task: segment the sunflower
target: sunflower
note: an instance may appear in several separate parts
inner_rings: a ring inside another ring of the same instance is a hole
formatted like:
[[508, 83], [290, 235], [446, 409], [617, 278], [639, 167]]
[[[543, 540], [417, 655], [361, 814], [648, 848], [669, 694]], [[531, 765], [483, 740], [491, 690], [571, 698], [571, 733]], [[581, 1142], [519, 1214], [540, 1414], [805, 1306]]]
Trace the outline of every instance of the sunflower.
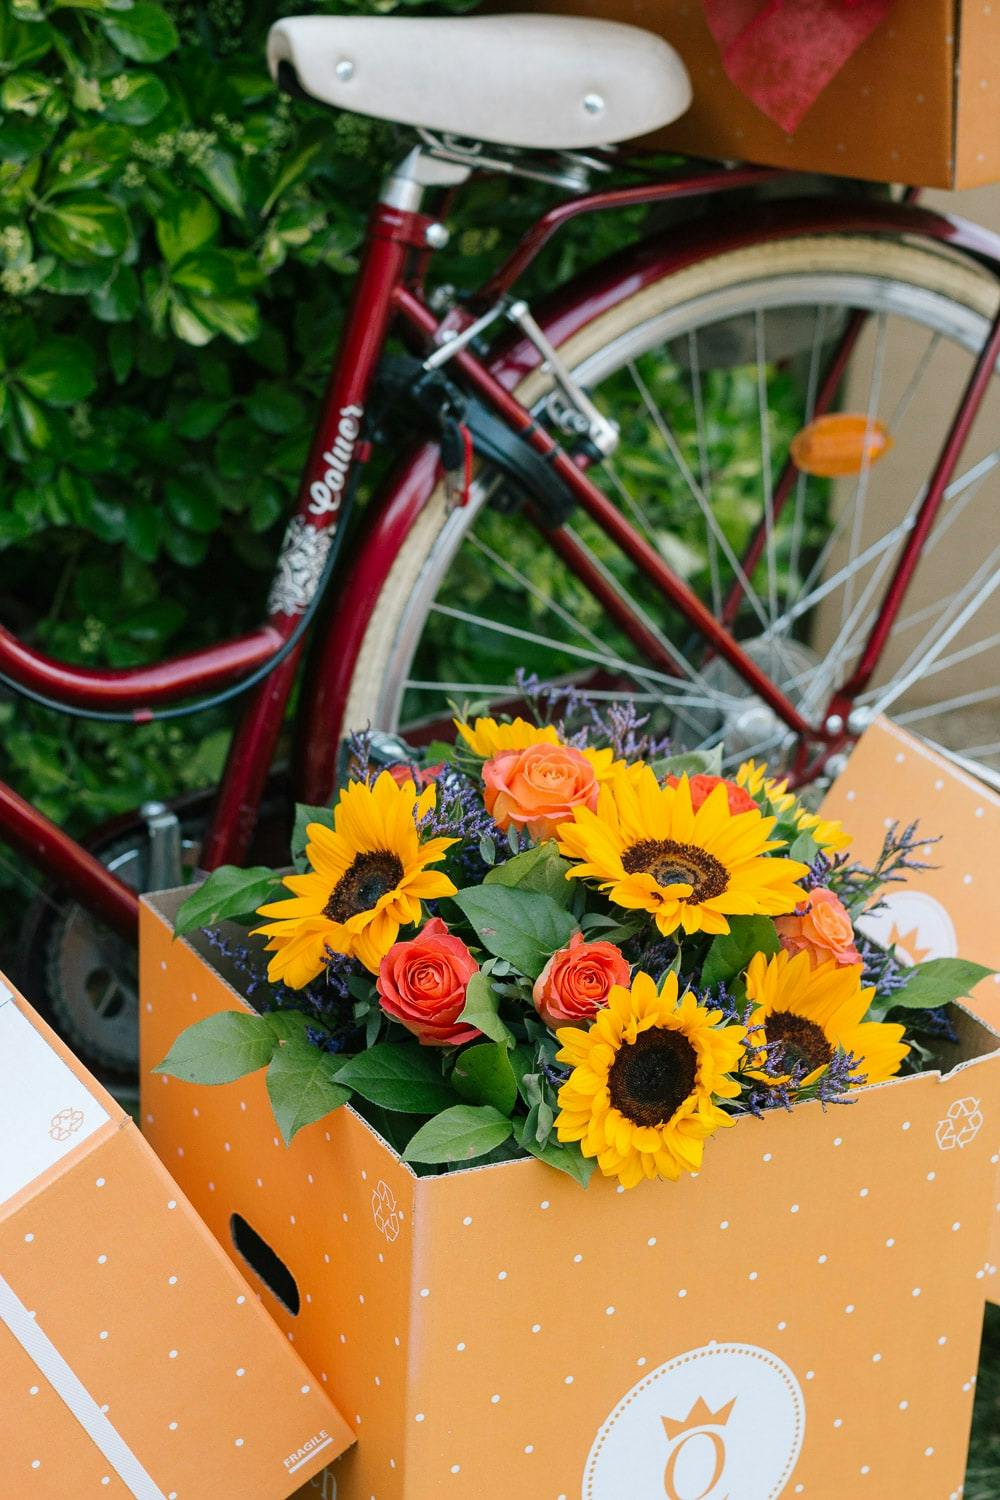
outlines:
[[[783, 950], [770, 958], [760, 952], [753, 957], [746, 974], [747, 995], [753, 1006], [746, 1023], [753, 1043], [760, 1045], [757, 1068], [750, 1073], [760, 1081], [774, 1086], [788, 1082], [793, 1068], [807, 1068], [805, 1075], [795, 1080], [799, 1088], [816, 1082], [839, 1050], [857, 1060], [856, 1070], [867, 1084], [881, 1083], [896, 1074], [910, 1047], [902, 1042], [904, 1026], [863, 1020], [875, 990], [861, 985], [862, 965], [840, 966], [832, 959], [814, 968], [807, 951], [793, 956]], [[763, 1071], [765, 1057], [769, 1057], [770, 1071]], [[763, 1052], [765, 1044], [771, 1048], [769, 1055]], [[775, 1066], [788, 1072], [774, 1073]]]
[[353, 781], [342, 791], [334, 811], [334, 829], [315, 822], [307, 825], [309, 873], [286, 876], [283, 883], [294, 896], [261, 907], [258, 914], [272, 920], [255, 931], [269, 937], [269, 980], [301, 989], [322, 971], [328, 950], [357, 957], [371, 972], [377, 972], [381, 959], [397, 940], [400, 926], [420, 921], [422, 901], [454, 895], [456, 888], [448, 876], [425, 867], [441, 860], [455, 839], [433, 838], [421, 843], [416, 824], [436, 803], [433, 784], [418, 795], [411, 779], [399, 786], [389, 772], [382, 772], [372, 786]]
[[714, 1099], [736, 1098], [741, 1087], [727, 1075], [738, 1066], [746, 1034], [742, 1026], [719, 1025], [723, 1012], [702, 1007], [689, 991], [678, 1000], [677, 975], [668, 974], [659, 993], [651, 976], [639, 972], [630, 987], [612, 986], [607, 1007], [599, 1012], [588, 1031], [565, 1027], [556, 1032], [561, 1045], [557, 1058], [573, 1067], [569, 1078], [559, 1091], [556, 1130], [559, 1141], [578, 1141], [584, 1157], [596, 1158], [601, 1172], [629, 1188], [645, 1178], [677, 1179], [681, 1173], [700, 1170], [704, 1141], [718, 1128], [735, 1122]]
[[786, 816], [800, 832], [808, 833], [825, 854], [839, 853], [848, 847], [852, 841], [851, 836], [837, 820], [823, 818], [807, 809], [788, 789], [787, 779], [768, 778], [766, 765], [758, 765], [753, 759], [741, 764], [736, 773], [736, 782], [756, 800], [769, 802], [771, 809], [782, 818]]
[[[518, 716], [509, 724], [491, 718], [478, 717], [472, 725], [456, 719], [452, 721], [467, 746], [477, 757], [488, 760], [505, 751], [522, 750], [536, 744], [563, 744], [567, 742], [562, 739], [554, 725], [537, 726]], [[612, 748], [573, 747], [582, 749], [582, 753], [591, 765], [598, 780], [603, 781], [626, 770], [625, 761], [616, 760]]]
[[808, 871], [806, 864], [771, 855], [783, 842], [768, 839], [776, 819], [764, 816], [756, 809], [736, 814], [730, 812], [725, 785], [715, 787], [696, 812], [693, 808], [690, 787], [686, 775], [674, 786], [661, 786], [650, 766], [642, 766], [601, 786], [595, 813], [584, 807], [574, 808], [573, 821], [559, 824], [559, 851], [577, 863], [566, 878], [596, 878], [611, 900], [621, 906], [650, 912], [664, 937], [681, 927], [688, 933], [728, 934], [728, 916], [758, 914], [777, 915], [793, 911], [804, 895], [797, 883]]

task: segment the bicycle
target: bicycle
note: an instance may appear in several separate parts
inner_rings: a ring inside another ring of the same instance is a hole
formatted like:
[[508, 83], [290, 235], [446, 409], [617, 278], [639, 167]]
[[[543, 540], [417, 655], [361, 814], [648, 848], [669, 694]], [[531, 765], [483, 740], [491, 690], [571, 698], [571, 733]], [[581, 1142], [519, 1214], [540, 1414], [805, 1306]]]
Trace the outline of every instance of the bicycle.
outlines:
[[[515, 708], [514, 664], [612, 699], [629, 696], [679, 743], [780, 764], [801, 784], [832, 773], [874, 712], [933, 729], [968, 768], [997, 782], [995, 729], [969, 730], [969, 714], [990, 723], [999, 688], [985, 682], [1000, 636], [987, 608], [1000, 580], [1000, 542], [986, 496], [1000, 453], [988, 436], [1000, 337], [1000, 237], [902, 200], [790, 197], [728, 207], [735, 191], [791, 180], [765, 167], [692, 163], [658, 176], [614, 148], [675, 118], [690, 98], [684, 69], [664, 42], [632, 28], [552, 17], [290, 18], [273, 27], [268, 58], [282, 88], [406, 125], [417, 137], [378, 194], [352, 303], [273, 580], [265, 622], [254, 632], [154, 666], [100, 673], [44, 658], [0, 627], [0, 681], [60, 711], [144, 722], [249, 693], [210, 816], [192, 810], [188, 854], [205, 870], [245, 858], [307, 636], [326, 600], [299, 696], [292, 787], [301, 802], [329, 801], [345, 732], [371, 724], [389, 760], [448, 732], [451, 697]], [[135, 999], [117, 942], [134, 943], [139, 890], [179, 882], [186, 809], [147, 806], [125, 840], [82, 847], [0, 782], [0, 838], [20, 848], [65, 894], [46, 935], [48, 1012], [86, 1059], [120, 1081], [135, 1068]], [[563, 192], [479, 290], [461, 297], [426, 283], [452, 193], [482, 171], [531, 178]], [[518, 280], [562, 226], [578, 216], [688, 200], [716, 210], [636, 242], [531, 308], [517, 292]], [[394, 407], [415, 416], [423, 431], [397, 473], [354, 522], [358, 478]], [[848, 397], [860, 408], [860, 436], [839, 479], [803, 455]], [[899, 457], [933, 419], [940, 431], [939, 456], [913, 494], [899, 481]], [[617, 165], [631, 173], [626, 186], [593, 185]], [[390, 332], [401, 334], [410, 352], [384, 358]], [[427, 193], [445, 195], [437, 213], [426, 212]]]

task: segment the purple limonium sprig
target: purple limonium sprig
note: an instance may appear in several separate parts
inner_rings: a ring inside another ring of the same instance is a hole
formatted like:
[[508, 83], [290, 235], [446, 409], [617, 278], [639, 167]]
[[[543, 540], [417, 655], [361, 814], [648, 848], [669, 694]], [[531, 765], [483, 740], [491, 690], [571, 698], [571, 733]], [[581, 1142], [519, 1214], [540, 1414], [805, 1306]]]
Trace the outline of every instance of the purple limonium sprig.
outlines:
[[372, 753], [372, 731], [370, 726], [363, 730], [351, 732], [347, 740], [346, 770], [348, 779], [362, 782], [367, 785], [372, 784], [383, 767], [375, 765]]
[[[461, 839], [461, 846], [454, 852], [465, 875], [471, 882], [480, 881], [491, 864], [499, 864], [511, 857], [513, 852], [507, 837], [485, 810], [480, 786], [458, 767], [447, 765], [436, 776], [437, 797], [435, 806], [417, 822], [418, 830], [423, 838], [442, 836]], [[482, 849], [492, 846], [492, 860], [484, 859]]]
[[645, 730], [650, 715], [639, 715], [633, 700], [626, 699], [603, 705], [570, 683], [542, 683], [536, 674], [530, 674], [521, 669], [514, 676], [518, 690], [539, 722], [554, 722], [562, 740], [576, 748], [586, 748], [593, 745], [610, 746], [616, 758], [631, 762], [641, 759], [652, 759], [669, 752], [670, 742], [667, 737], [656, 737]]
[[819, 887], [827, 886], [830, 873], [834, 866], [834, 861], [821, 851], [810, 865], [807, 874], [801, 882], [807, 891], [811, 891]]
[[837, 893], [847, 908], [853, 912], [865, 909], [876, 912], [883, 904], [878, 895], [887, 884], [904, 882], [908, 872], [922, 872], [936, 867], [917, 857], [918, 850], [939, 841], [939, 837], [921, 837], [918, 832], [918, 823], [915, 819], [900, 832], [898, 821], [887, 827], [880, 853], [871, 868], [856, 862], [848, 862], [846, 856], [839, 857], [832, 866], [827, 882]]
[[861, 982], [863, 986], [874, 986], [879, 999], [887, 999], [905, 988], [909, 975], [908, 970], [898, 962], [893, 954], [867, 938], [859, 937], [856, 945], [863, 964]]

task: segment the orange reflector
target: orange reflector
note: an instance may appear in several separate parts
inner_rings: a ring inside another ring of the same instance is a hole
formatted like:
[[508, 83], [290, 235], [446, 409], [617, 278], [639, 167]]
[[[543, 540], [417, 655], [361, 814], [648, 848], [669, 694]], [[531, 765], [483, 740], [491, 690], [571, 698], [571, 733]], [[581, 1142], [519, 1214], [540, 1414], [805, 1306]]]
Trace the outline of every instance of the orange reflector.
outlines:
[[893, 440], [884, 425], [877, 421], [871, 421], [863, 414], [837, 413], [820, 416], [799, 431], [790, 444], [791, 457], [799, 471], [820, 477], [830, 478], [858, 474], [867, 459], [873, 465], [892, 447]]

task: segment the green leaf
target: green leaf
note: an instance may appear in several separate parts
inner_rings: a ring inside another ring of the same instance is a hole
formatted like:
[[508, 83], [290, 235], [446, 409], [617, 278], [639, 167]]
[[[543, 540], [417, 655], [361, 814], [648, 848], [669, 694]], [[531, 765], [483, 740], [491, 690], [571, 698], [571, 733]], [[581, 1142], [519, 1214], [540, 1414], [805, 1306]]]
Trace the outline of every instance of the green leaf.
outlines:
[[159, 509], [148, 503], [141, 501], [133, 501], [128, 508], [126, 516], [126, 544], [142, 561], [151, 563], [155, 561], [158, 555], [163, 531], [163, 516]]
[[521, 973], [532, 980], [538, 977], [552, 953], [567, 944], [576, 928], [575, 920], [555, 901], [544, 894], [492, 884], [461, 889], [453, 899], [470, 922], [483, 945], [493, 954], [508, 961]]
[[129, 377], [134, 361], [133, 335], [130, 329], [120, 326], [110, 328], [107, 346], [108, 358], [116, 384], [121, 385]]
[[657, 775], [661, 780], [671, 775], [679, 777], [686, 774], [690, 777], [700, 774], [720, 775], [722, 763], [722, 748], [721, 744], [710, 750], [679, 753], [657, 760], [654, 767]]
[[441, 1077], [439, 1056], [418, 1045], [383, 1042], [349, 1060], [337, 1073], [340, 1081], [374, 1104], [401, 1113], [428, 1114], [449, 1107], [455, 1096]]
[[221, 298], [217, 299], [199, 298], [196, 307], [198, 317], [213, 328], [223, 333], [235, 343], [250, 343], [257, 337], [260, 330], [259, 311], [256, 303], [252, 299], [234, 298]]
[[234, 866], [221, 866], [209, 874], [182, 903], [175, 916], [174, 929], [175, 936], [215, 924], [227, 918], [248, 917], [277, 893], [278, 877], [267, 867], [238, 868]]
[[219, 229], [219, 215], [213, 204], [202, 193], [193, 190], [168, 198], [157, 211], [155, 218], [155, 229], [157, 242], [166, 261], [171, 265], [215, 240]]
[[223, 1011], [194, 1024], [180, 1034], [164, 1059], [153, 1071], [198, 1084], [215, 1085], [231, 1082], [268, 1064], [278, 1043], [273, 1029], [269, 1026], [265, 1017], [234, 1011]]
[[84, 399], [92, 393], [96, 386], [95, 363], [93, 348], [81, 339], [54, 337], [43, 341], [19, 368], [17, 378], [32, 395], [51, 405], [70, 405]]
[[53, 195], [95, 186], [117, 173], [128, 158], [130, 147], [130, 132], [119, 126], [104, 124], [86, 130], [75, 130], [66, 135], [50, 158], [46, 175], [46, 190]]
[[996, 972], [992, 968], [960, 958], [940, 958], [927, 961], [910, 969], [905, 987], [892, 995], [889, 1003], [891, 1007], [900, 1006], [913, 1009], [937, 1008], [969, 994], [978, 983]]
[[131, 266], [119, 264], [112, 278], [91, 294], [90, 305], [97, 318], [106, 323], [122, 323], [131, 321], [138, 309], [140, 299], [138, 278]]
[[183, 527], [196, 532], [210, 534], [219, 527], [221, 516], [221, 509], [218, 499], [200, 479], [186, 478], [168, 478], [163, 486], [168, 510], [173, 518]]
[[300, 430], [305, 419], [305, 411], [302, 400], [285, 386], [274, 382], [260, 382], [246, 400], [246, 412], [258, 426], [269, 433], [282, 435]]
[[499, 1043], [489, 1042], [471, 1046], [462, 1051], [457, 1060], [451, 1076], [452, 1083], [457, 1092], [472, 1103], [492, 1105], [503, 1114], [510, 1116], [518, 1095], [517, 1082], [507, 1046]]
[[583, 1188], [587, 1187], [597, 1162], [583, 1156], [577, 1143], [559, 1143], [551, 1138], [543, 1145], [539, 1145], [530, 1132], [528, 1119], [520, 1118], [515, 1123], [515, 1135], [521, 1147], [546, 1165], [567, 1174]]
[[169, 94], [163, 82], [152, 73], [119, 74], [105, 94], [104, 115], [108, 120], [133, 125], [146, 125], [160, 114], [168, 102]]
[[406, 1161], [434, 1164], [465, 1162], [487, 1154], [510, 1138], [513, 1129], [511, 1121], [491, 1106], [456, 1105], [438, 1115], [415, 1133], [402, 1154]]
[[9, 116], [0, 120], [0, 160], [15, 163], [25, 163], [31, 158], [39, 155], [45, 150], [53, 133], [53, 127], [41, 119]]
[[514, 1037], [499, 1017], [498, 1010], [499, 1002], [488, 975], [478, 972], [471, 976], [467, 984], [465, 1004], [458, 1019], [474, 1026], [487, 1037], [506, 1046], [513, 1043]]
[[731, 933], [713, 938], [702, 971], [702, 982], [705, 987], [728, 982], [741, 973], [756, 953], [761, 952], [770, 957], [778, 951], [779, 941], [773, 920], [765, 916], [735, 916], [729, 918]]
[[294, 859], [303, 855], [309, 841], [308, 828], [311, 823], [318, 823], [327, 828], [332, 829], [334, 825], [333, 812], [329, 806], [321, 805], [316, 806], [296, 803], [295, 808], [295, 817], [291, 842], [291, 853]]
[[87, 264], [94, 260], [122, 255], [129, 240], [128, 219], [121, 208], [110, 196], [94, 193], [76, 193], [39, 206], [37, 224], [39, 238], [49, 250], [72, 263]]
[[175, 423], [176, 430], [181, 436], [193, 440], [200, 440], [210, 435], [226, 415], [232, 404], [227, 400], [214, 400], [206, 398], [195, 398], [187, 403], [181, 411]]
[[11, 387], [9, 391], [12, 408], [19, 422], [28, 443], [33, 447], [40, 450], [48, 449], [53, 442], [54, 432], [49, 414], [31, 398], [15, 387]]
[[292, 1036], [278, 1046], [272, 1055], [266, 1078], [267, 1089], [275, 1118], [286, 1145], [290, 1144], [300, 1129], [319, 1120], [349, 1100], [351, 1091], [337, 1082], [336, 1076], [341, 1060], [315, 1046], [302, 1037]]
[[546, 895], [563, 907], [568, 906], [574, 894], [574, 883], [566, 879], [566, 873], [571, 867], [571, 863], [559, 854], [554, 842], [547, 840], [541, 844], [503, 863], [494, 866], [485, 874], [484, 885], [496, 884]]
[[234, 260], [228, 252], [210, 246], [186, 255], [173, 266], [171, 276], [173, 283], [198, 298], [224, 298], [237, 291], [236, 270]]
[[235, 159], [230, 153], [217, 149], [209, 153], [206, 159], [198, 163], [201, 178], [217, 203], [237, 218], [244, 219], [246, 210], [245, 197], [245, 187]]
[[173, 23], [163, 8], [146, 0], [139, 0], [127, 10], [110, 10], [99, 15], [98, 19], [110, 41], [125, 57], [142, 62], [153, 62], [161, 60], [174, 50], [178, 44], [178, 35]]

